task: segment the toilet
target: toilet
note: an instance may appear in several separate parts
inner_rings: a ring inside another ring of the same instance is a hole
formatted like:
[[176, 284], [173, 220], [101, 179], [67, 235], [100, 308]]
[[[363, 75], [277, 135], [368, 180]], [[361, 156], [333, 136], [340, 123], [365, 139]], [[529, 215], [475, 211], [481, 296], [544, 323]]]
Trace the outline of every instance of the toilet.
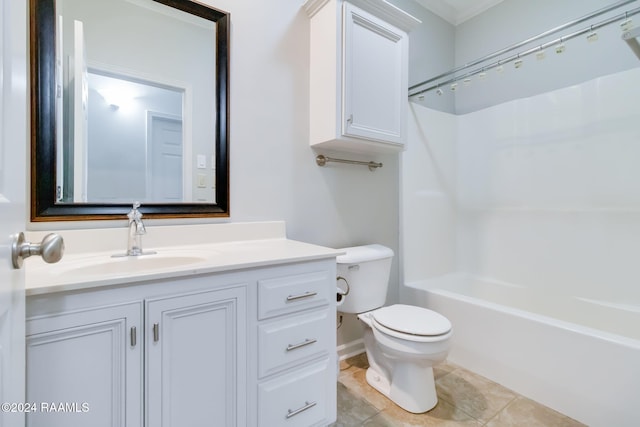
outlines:
[[429, 411], [437, 405], [437, 398], [432, 366], [445, 360], [449, 350], [452, 327], [449, 319], [433, 311], [425, 308], [401, 304], [384, 306], [393, 255], [392, 249], [376, 244], [339, 249], [346, 253], [337, 257], [338, 286], [342, 297], [337, 308], [341, 313], [354, 313], [364, 324], [364, 343], [369, 364], [366, 374], [367, 383], [406, 411], [417, 413]]

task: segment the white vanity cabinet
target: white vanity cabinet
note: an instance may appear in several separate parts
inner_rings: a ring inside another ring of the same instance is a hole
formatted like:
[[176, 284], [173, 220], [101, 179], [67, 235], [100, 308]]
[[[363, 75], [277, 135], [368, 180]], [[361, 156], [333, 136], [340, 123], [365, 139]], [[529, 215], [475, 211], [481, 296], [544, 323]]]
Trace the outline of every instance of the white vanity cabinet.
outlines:
[[[27, 414], [27, 426], [102, 427], [139, 426], [246, 426], [247, 285], [238, 278], [223, 275], [164, 281], [158, 283], [77, 293], [51, 294], [48, 299], [39, 296], [37, 301], [28, 301], [27, 340], [27, 402], [77, 403], [84, 412], [58, 413], [35, 412]], [[136, 302], [120, 303], [116, 301], [131, 299]], [[45, 307], [45, 313], [38, 315], [37, 311]]]
[[408, 33], [419, 21], [410, 15], [383, 0], [308, 0], [304, 5], [310, 19], [310, 143], [313, 147], [355, 152], [394, 152], [404, 149], [407, 131], [408, 91]]
[[258, 295], [258, 324], [257, 328], [258, 342], [258, 416], [257, 425], [261, 427], [284, 426], [296, 427], [325, 426], [332, 422], [336, 415], [336, 395], [335, 288], [335, 268], [323, 268], [319, 266], [311, 270], [297, 265], [296, 270], [273, 270], [270, 275], [259, 280], [257, 285]]
[[243, 362], [245, 358], [246, 288], [235, 288], [146, 300], [147, 332], [145, 339], [146, 351], [146, 426], [236, 426], [245, 423], [244, 414], [237, 414], [238, 405], [242, 404], [244, 388], [239, 389], [239, 368], [244, 369]]
[[143, 374], [142, 365], [142, 345], [136, 340], [138, 331], [142, 332], [143, 307], [140, 302], [86, 308], [80, 307], [29, 318], [26, 325], [26, 401], [36, 406], [26, 413], [26, 426], [66, 427], [79, 426], [106, 427], [141, 425], [142, 417]]
[[32, 295], [27, 297], [27, 402], [77, 403], [80, 413], [27, 413], [27, 426], [157, 427], [326, 426], [336, 420], [335, 256], [319, 259], [269, 264], [234, 270], [119, 284]]

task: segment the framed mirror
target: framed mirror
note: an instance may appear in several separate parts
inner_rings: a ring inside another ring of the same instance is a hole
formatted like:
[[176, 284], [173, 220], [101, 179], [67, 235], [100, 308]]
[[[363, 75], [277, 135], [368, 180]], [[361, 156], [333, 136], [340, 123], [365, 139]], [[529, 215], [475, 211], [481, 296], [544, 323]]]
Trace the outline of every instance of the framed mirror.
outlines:
[[144, 218], [229, 217], [228, 129], [229, 125], [229, 14], [190, 0], [30, 0], [31, 94], [31, 221], [87, 220], [124, 218], [134, 202], [139, 201]]

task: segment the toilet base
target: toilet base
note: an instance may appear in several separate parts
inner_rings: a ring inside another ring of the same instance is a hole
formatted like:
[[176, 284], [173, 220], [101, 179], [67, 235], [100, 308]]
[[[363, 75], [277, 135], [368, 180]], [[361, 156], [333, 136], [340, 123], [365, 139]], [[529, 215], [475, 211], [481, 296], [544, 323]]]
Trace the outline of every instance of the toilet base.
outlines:
[[373, 368], [369, 367], [366, 371], [366, 379], [368, 384], [382, 394], [388, 398], [390, 394], [390, 384], [387, 378], [377, 372]]
[[416, 375], [415, 367], [410, 368], [410, 364], [399, 364], [394, 371], [394, 384], [390, 383], [388, 378], [369, 366], [366, 372], [366, 379], [368, 384], [406, 411], [413, 413], [424, 413], [434, 408], [438, 402], [432, 368], [422, 368], [418, 379]]

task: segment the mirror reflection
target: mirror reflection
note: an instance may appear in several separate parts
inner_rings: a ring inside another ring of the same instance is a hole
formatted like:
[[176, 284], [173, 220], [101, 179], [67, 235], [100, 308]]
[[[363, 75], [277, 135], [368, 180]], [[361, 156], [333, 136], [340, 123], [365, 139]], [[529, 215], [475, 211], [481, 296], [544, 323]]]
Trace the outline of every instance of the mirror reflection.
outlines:
[[[76, 202], [126, 203], [132, 200], [147, 201], [180, 202], [193, 196], [189, 185], [191, 181], [183, 177], [183, 170], [188, 170], [189, 165], [184, 165], [183, 124], [182, 108], [184, 90], [159, 87], [150, 82], [136, 82], [122, 76], [109, 76], [88, 72], [89, 95], [85, 137], [67, 139], [67, 141], [80, 141], [78, 149], [69, 146], [63, 153], [79, 154], [85, 161], [77, 167], [62, 168], [73, 172], [73, 177], [69, 177], [65, 182], [74, 184], [65, 192], [63, 187], [62, 201], [69, 200]], [[86, 155], [82, 156], [82, 150], [86, 148]], [[83, 131], [85, 126], [75, 126]]]
[[107, 204], [130, 203], [135, 200], [147, 203], [215, 202], [216, 83], [215, 76], [216, 22], [149, 0], [56, 0], [56, 80], [61, 96], [56, 96], [56, 203], [92, 203]]

